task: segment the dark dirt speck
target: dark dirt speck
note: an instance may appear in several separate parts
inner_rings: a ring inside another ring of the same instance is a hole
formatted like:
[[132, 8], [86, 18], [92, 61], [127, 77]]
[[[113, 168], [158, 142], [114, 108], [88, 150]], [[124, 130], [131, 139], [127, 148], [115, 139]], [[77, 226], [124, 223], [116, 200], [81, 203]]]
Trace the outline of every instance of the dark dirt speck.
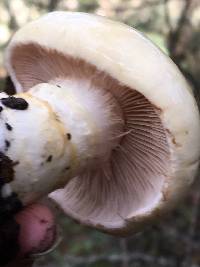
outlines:
[[12, 129], [13, 129], [11, 125], [7, 123], [5, 123], [5, 125], [8, 131], [12, 131]]
[[6, 140], [5, 141], [5, 142], [6, 149], [7, 151], [10, 146], [10, 141]]
[[72, 137], [70, 133], [67, 133], [67, 136], [68, 140], [71, 140]]
[[9, 108], [19, 110], [26, 110], [28, 107], [28, 103], [25, 99], [21, 98], [17, 98], [12, 96], [10, 96], [6, 98], [2, 98], [1, 100], [2, 104]]
[[51, 162], [53, 158], [53, 156], [51, 155], [49, 155], [46, 161], [49, 162]]

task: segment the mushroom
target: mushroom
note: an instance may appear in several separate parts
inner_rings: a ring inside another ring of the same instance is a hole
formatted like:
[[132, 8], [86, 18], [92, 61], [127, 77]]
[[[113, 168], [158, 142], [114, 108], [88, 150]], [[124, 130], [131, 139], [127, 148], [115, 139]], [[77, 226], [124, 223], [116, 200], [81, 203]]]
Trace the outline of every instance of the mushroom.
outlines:
[[0, 139], [0, 151], [13, 162], [13, 179], [8, 183], [11, 190], [15, 191], [23, 204], [27, 205], [48, 194], [61, 208], [68, 215], [81, 223], [109, 233], [122, 236], [139, 231], [145, 226], [172, 208], [188, 189], [194, 179], [199, 162], [200, 148], [200, 122], [198, 109], [191, 90], [175, 64], [153, 44], [138, 31], [123, 24], [96, 15], [60, 11], [50, 13], [26, 25], [14, 35], [7, 49], [5, 58], [7, 69], [16, 87], [17, 94], [10, 98], [1, 92]]

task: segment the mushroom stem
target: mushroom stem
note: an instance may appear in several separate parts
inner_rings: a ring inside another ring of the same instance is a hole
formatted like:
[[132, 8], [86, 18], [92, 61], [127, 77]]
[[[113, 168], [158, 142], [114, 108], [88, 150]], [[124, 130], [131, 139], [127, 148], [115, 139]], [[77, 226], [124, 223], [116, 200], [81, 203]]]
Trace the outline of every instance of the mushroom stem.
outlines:
[[28, 204], [60, 187], [64, 186], [70, 179], [76, 176], [86, 169], [96, 168], [105, 163], [109, 158], [112, 151], [119, 142], [120, 136], [123, 130], [123, 118], [117, 103], [113, 96], [107, 91], [96, 88], [92, 88], [88, 82], [82, 81], [64, 80], [60, 79], [46, 83], [39, 84], [31, 89], [27, 92], [18, 94], [12, 97], [8, 97], [5, 93], [0, 94], [0, 104], [1, 108], [0, 125], [0, 151], [13, 162], [12, 166], [14, 174], [10, 182], [12, 191], [16, 192], [24, 205]]

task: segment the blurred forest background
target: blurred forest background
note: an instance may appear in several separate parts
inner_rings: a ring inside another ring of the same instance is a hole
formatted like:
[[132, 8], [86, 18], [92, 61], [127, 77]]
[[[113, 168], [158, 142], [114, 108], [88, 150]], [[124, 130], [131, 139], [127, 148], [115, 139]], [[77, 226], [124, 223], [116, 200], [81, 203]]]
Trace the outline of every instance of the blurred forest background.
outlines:
[[[55, 10], [60, 10], [81, 11], [98, 14], [104, 16], [127, 23], [143, 32], [166, 53], [173, 59], [190, 83], [197, 98], [200, 85], [200, 0], [0, 0], [0, 90], [10, 86], [8, 81], [6, 71], [3, 66], [3, 52], [10, 38], [14, 32], [28, 21], [32, 20], [47, 12]], [[34, 267], [56, 267], [83, 267], [87, 266], [94, 267], [162, 267], [200, 267], [200, 185], [198, 177], [196, 181], [185, 200], [180, 203], [177, 209], [157, 224], [132, 237], [124, 239], [115, 238], [98, 232], [79, 225], [65, 217], [61, 216], [59, 220], [63, 230], [63, 240], [58, 249], [51, 254], [36, 261]]]

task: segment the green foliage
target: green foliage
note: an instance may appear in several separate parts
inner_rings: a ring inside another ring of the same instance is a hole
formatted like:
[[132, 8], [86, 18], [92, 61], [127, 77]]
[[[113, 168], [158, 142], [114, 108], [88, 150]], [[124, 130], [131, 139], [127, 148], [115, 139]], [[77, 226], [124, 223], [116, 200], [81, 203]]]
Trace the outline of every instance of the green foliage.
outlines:
[[99, 5], [97, 0], [79, 0], [79, 10], [83, 12], [91, 12], [95, 11], [98, 7]]

